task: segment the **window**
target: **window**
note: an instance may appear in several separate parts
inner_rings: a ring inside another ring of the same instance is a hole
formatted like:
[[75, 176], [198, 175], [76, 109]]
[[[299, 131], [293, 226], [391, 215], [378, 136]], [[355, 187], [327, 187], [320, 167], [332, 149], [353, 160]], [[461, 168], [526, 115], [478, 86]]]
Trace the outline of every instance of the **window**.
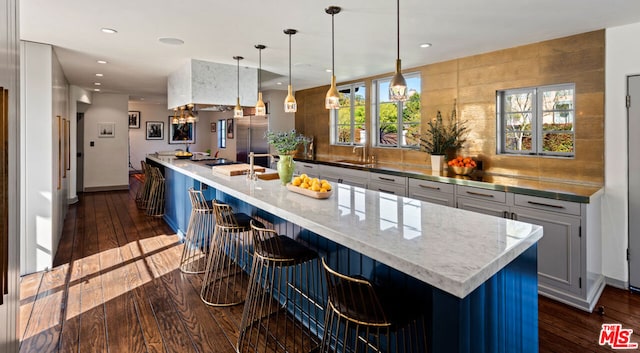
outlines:
[[340, 109], [331, 111], [333, 125], [332, 138], [332, 144], [362, 145], [366, 142], [365, 119], [365, 105], [366, 89], [364, 83], [358, 83], [338, 87], [340, 98]]
[[398, 147], [419, 148], [419, 139], [421, 119], [420, 109], [421, 103], [420, 97], [421, 85], [420, 73], [410, 73], [404, 75], [408, 87], [409, 99], [405, 102], [393, 102], [389, 100], [388, 94], [391, 77], [374, 81], [375, 96], [373, 102], [375, 113], [376, 141], [376, 145], [380, 147]]
[[218, 126], [217, 130], [218, 146], [220, 148], [226, 148], [226, 119], [222, 119], [217, 122]]
[[561, 156], [573, 157], [575, 153], [575, 84], [570, 84], [556, 85], [498, 91], [496, 107], [498, 123], [498, 153], [510, 154]]

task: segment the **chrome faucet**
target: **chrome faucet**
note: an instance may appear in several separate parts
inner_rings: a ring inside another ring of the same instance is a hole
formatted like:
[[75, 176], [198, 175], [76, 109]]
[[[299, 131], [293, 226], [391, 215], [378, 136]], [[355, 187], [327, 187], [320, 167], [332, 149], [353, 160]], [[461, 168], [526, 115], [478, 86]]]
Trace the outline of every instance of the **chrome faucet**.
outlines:
[[359, 160], [363, 162], [366, 162], [367, 160], [366, 147], [366, 145], [357, 145], [353, 147], [353, 149], [352, 153], [354, 153], [355, 154], [357, 149], [362, 149], [362, 153]]
[[249, 155], [249, 162], [250, 166], [249, 173], [246, 177], [251, 180], [255, 180], [257, 179], [254, 168], [254, 157], [272, 157], [272, 155], [270, 154], [255, 154], [254, 152], [250, 152]]

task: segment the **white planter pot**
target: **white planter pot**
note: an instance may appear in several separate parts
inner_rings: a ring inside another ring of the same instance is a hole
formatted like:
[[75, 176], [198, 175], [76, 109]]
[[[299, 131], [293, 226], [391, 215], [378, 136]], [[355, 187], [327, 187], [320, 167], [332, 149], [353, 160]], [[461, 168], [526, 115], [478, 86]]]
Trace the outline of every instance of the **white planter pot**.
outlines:
[[431, 167], [432, 171], [440, 171], [444, 168], [443, 167], [445, 156], [443, 155], [431, 155]]

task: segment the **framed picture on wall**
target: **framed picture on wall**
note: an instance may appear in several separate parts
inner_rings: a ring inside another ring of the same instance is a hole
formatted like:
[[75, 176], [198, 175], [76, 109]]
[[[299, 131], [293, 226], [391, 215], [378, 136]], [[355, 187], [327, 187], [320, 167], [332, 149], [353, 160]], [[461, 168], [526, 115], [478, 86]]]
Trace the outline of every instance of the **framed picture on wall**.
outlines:
[[146, 139], [149, 140], [163, 140], [164, 138], [164, 122], [156, 121], [147, 121], [146, 124]]
[[227, 138], [229, 139], [233, 139], [234, 135], [234, 119], [227, 119]]
[[101, 138], [111, 138], [115, 137], [115, 123], [111, 122], [106, 122], [108, 123], [98, 123], [98, 137]]
[[211, 132], [214, 133], [217, 131], [216, 128], [217, 127], [217, 123], [216, 122], [212, 122], [210, 125]]
[[129, 122], [129, 128], [140, 128], [141, 115], [141, 111], [130, 111], [128, 112]]
[[173, 116], [169, 116], [169, 144], [174, 144], [195, 143], [195, 122], [186, 122], [182, 124], [172, 124]]

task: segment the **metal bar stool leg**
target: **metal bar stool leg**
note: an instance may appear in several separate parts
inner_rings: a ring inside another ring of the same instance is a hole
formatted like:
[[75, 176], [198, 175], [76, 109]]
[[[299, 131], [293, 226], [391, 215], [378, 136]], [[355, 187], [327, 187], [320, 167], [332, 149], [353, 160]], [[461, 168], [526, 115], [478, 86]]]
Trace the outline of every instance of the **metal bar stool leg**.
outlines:
[[151, 188], [152, 183], [151, 168], [146, 162], [143, 161], [141, 162], [144, 173], [144, 181], [143, 186], [139, 189], [140, 195], [136, 197], [136, 204], [139, 209], [146, 210], [150, 194]]
[[157, 167], [151, 167], [152, 183], [149, 200], [146, 211], [147, 215], [156, 217], [160, 217], [164, 215], [165, 207], [165, 178]]
[[319, 279], [316, 275], [319, 269], [317, 253], [288, 237], [280, 236], [273, 230], [258, 227], [252, 224], [254, 247], [254, 256], [240, 330], [237, 350], [242, 353], [265, 352], [311, 352], [317, 348], [319, 341], [313, 332], [318, 332], [319, 323], [315, 320], [318, 314], [316, 302], [310, 293], [318, 293]]
[[209, 206], [201, 191], [190, 188], [188, 191], [192, 209], [189, 222], [185, 236], [184, 245], [180, 263], [180, 270], [184, 273], [204, 273], [206, 268], [206, 260], [210, 250], [211, 237], [214, 229], [214, 217], [213, 208]]

